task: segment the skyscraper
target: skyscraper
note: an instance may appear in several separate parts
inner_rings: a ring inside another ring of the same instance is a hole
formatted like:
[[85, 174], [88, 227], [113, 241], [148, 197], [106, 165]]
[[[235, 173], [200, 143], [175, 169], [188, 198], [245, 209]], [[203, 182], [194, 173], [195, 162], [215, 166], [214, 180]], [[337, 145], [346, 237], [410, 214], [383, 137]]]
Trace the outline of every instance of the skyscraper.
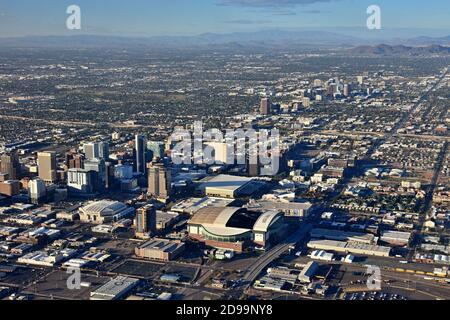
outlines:
[[136, 237], [140, 238], [144, 238], [152, 236], [156, 233], [156, 210], [153, 205], [147, 205], [137, 210], [135, 221], [135, 231]]
[[135, 138], [134, 156], [135, 160], [135, 172], [141, 174], [145, 174], [146, 172], [146, 140], [144, 136], [142, 135], [136, 135]]
[[69, 169], [67, 176], [67, 182], [70, 193], [79, 194], [90, 194], [94, 193], [94, 180], [97, 176], [94, 171], [90, 171], [85, 169], [74, 169]]
[[101, 159], [108, 160], [109, 158], [109, 144], [106, 142], [93, 142], [91, 143], [87, 143], [83, 145], [83, 151], [87, 160], [97, 159]]
[[66, 154], [66, 159], [65, 164], [68, 169], [76, 168], [79, 169], [83, 168], [84, 159], [84, 155], [76, 153], [77, 152], [71, 151]]
[[1, 163], [0, 164], [0, 173], [7, 173], [10, 180], [15, 180], [19, 178], [20, 165], [18, 156], [16, 152], [13, 152], [9, 154], [3, 154], [0, 158]]
[[165, 148], [164, 142], [152, 141], [148, 141], [147, 144], [147, 148], [150, 154], [151, 154], [151, 158], [147, 158], [150, 160], [156, 157], [157, 158], [163, 158], [164, 156], [164, 146]]
[[149, 171], [148, 176], [148, 195], [160, 199], [165, 199], [169, 198], [171, 190], [171, 172], [161, 163], [149, 163], [148, 167]]
[[347, 97], [350, 95], [350, 86], [349, 84], [345, 84], [343, 90], [343, 94], [346, 98]]
[[54, 152], [39, 152], [38, 155], [38, 172], [39, 178], [41, 178], [44, 182], [49, 183], [53, 183], [57, 181], [57, 164], [56, 153]]
[[37, 203], [45, 197], [47, 192], [46, 187], [44, 181], [38, 178], [37, 179], [31, 180], [28, 187], [29, 191], [29, 195], [33, 203]]
[[92, 183], [93, 181], [94, 190], [102, 192], [106, 188], [107, 180], [107, 175], [106, 164], [104, 160], [102, 159], [91, 159], [93, 160], [88, 160], [84, 162], [84, 169], [87, 171], [91, 171], [96, 173], [94, 177]]
[[311, 99], [309, 97], [305, 97], [302, 99], [302, 103], [303, 107], [307, 108], [311, 106]]
[[87, 143], [83, 145], [83, 151], [87, 160], [95, 159], [99, 157], [99, 153], [98, 144], [94, 143]]
[[104, 160], [107, 161], [109, 160], [109, 143], [107, 142], [99, 142], [99, 158]]
[[262, 98], [264, 99], [261, 99], [260, 108], [260, 114], [265, 115], [269, 115], [271, 111], [271, 104], [270, 99], [266, 98]]

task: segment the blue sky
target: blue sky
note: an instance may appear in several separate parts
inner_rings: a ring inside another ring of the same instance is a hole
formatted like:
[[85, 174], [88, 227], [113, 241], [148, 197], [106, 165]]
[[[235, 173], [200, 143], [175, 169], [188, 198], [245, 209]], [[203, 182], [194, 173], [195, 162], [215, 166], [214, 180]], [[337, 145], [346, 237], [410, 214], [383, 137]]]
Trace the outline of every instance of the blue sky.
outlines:
[[[383, 29], [410, 36], [429, 35], [450, 35], [450, 1], [446, 0], [274, 0], [126, 0], [0, 0], [0, 37], [31, 35], [97, 34], [110, 35], [127, 35], [138, 36], [199, 34], [208, 32], [223, 33], [272, 29], [326, 29], [339, 31], [365, 27], [367, 17], [366, 10], [369, 5], [376, 4], [382, 8], [382, 23]], [[82, 11], [82, 31], [69, 31], [65, 27], [67, 5], [78, 4]]]

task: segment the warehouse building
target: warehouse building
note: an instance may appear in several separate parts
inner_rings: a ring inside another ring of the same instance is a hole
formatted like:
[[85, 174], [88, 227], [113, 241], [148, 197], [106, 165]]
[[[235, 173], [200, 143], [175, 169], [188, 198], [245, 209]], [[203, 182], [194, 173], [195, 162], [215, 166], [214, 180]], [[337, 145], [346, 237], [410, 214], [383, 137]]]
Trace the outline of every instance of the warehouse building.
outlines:
[[404, 246], [408, 245], [411, 239], [412, 235], [413, 234], [409, 232], [389, 231], [384, 231], [381, 236], [380, 240], [386, 243], [397, 246]]
[[327, 240], [311, 240], [308, 244], [308, 248], [312, 249], [330, 251], [349, 254], [349, 253], [359, 255], [369, 256], [388, 257], [390, 256], [391, 248], [387, 247], [373, 245], [369, 245], [361, 243]]
[[118, 276], [105, 284], [90, 294], [90, 300], [116, 300], [122, 298], [132, 290], [139, 284], [139, 279], [132, 278], [120, 276]]
[[316, 239], [322, 239], [340, 241], [346, 241], [353, 242], [362, 243], [370, 245], [371, 244], [375, 244], [375, 236], [372, 234], [352, 232], [346, 232], [338, 230], [328, 229], [317, 228], [310, 231], [311, 238]]
[[180, 241], [174, 241], [163, 239], [153, 239], [135, 248], [135, 254], [137, 257], [154, 260], [166, 261], [170, 261], [176, 259], [185, 249], [185, 244]]
[[319, 264], [317, 262], [313, 261], [311, 262], [310, 262], [305, 266], [301, 272], [298, 277], [298, 280], [303, 283], [311, 283], [319, 268]]
[[211, 178], [210, 177], [206, 178], [199, 188], [202, 194], [208, 197], [215, 197], [220, 198], [233, 199], [237, 198], [241, 196], [250, 195], [256, 190], [252, 187], [252, 183], [253, 179], [245, 177], [240, 176], [224, 175], [219, 175]]
[[236, 252], [241, 252], [250, 245], [265, 247], [270, 243], [279, 241], [283, 236], [287, 227], [284, 221], [284, 217], [282, 213], [277, 211], [267, 211], [263, 212], [249, 211], [245, 208], [227, 207], [207, 207], [198, 211], [188, 223], [189, 236], [193, 239], [203, 242], [209, 246], [220, 249], [232, 250]]

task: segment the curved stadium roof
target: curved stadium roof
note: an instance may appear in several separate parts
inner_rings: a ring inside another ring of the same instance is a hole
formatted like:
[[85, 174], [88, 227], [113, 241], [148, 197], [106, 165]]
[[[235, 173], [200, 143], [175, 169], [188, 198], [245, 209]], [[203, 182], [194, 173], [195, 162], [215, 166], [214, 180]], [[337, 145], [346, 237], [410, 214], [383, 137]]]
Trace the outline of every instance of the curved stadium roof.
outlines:
[[263, 213], [258, 217], [250, 228], [244, 226], [244, 221], [242, 221], [243, 227], [239, 227], [234, 220], [230, 227], [230, 220], [244, 219], [247, 212], [247, 210], [243, 208], [229, 207], [206, 207], [199, 210], [189, 222], [189, 224], [202, 225], [205, 230], [210, 233], [219, 236], [232, 236], [241, 235], [245, 233], [250, 232], [253, 230], [257, 231], [266, 232], [274, 222], [278, 220], [283, 215], [279, 212], [274, 210]]

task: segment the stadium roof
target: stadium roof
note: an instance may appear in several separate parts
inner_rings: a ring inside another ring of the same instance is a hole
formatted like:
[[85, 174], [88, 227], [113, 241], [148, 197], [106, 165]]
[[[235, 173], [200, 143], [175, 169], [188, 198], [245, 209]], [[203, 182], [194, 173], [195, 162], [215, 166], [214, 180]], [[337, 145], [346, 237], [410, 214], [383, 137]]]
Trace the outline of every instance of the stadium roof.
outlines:
[[97, 214], [102, 216], [106, 216], [113, 215], [124, 210], [128, 208], [126, 205], [120, 202], [114, 201], [103, 200], [101, 201], [93, 202], [79, 209], [86, 213], [93, 214]]
[[274, 210], [270, 211], [268, 211], [262, 214], [258, 219], [255, 224], [253, 228], [254, 231], [267, 232], [270, 226], [283, 216], [281, 212]]
[[202, 225], [205, 230], [212, 234], [220, 236], [233, 236], [242, 234], [253, 230], [263, 232], [267, 232], [271, 225], [281, 217], [282, 217], [282, 213], [274, 210], [268, 211], [258, 216], [254, 213], [248, 211], [244, 208], [230, 207], [207, 207], [199, 210], [190, 221], [189, 224], [194, 225]]

